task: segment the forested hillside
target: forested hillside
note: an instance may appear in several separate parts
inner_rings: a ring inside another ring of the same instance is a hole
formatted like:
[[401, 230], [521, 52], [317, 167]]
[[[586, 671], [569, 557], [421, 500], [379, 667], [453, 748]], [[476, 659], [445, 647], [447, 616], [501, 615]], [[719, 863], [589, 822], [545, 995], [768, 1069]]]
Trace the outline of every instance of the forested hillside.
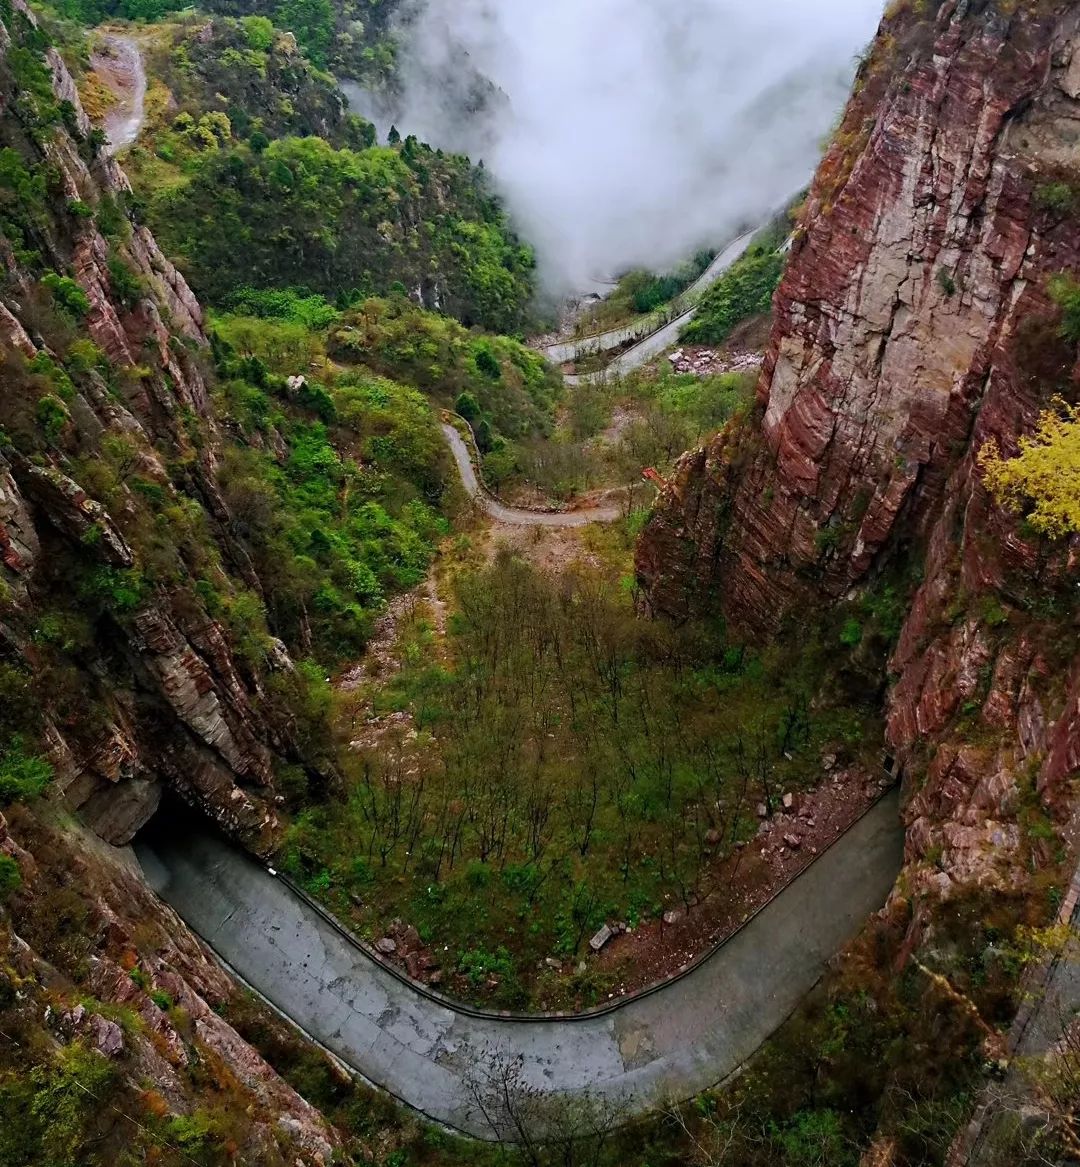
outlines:
[[[236, 288], [298, 286], [344, 304], [400, 288], [426, 307], [495, 331], [518, 334], [529, 318], [534, 262], [531, 250], [514, 235], [482, 172], [466, 159], [432, 150], [412, 137], [376, 146], [373, 127], [347, 112], [344, 98], [334, 81], [303, 56], [294, 39], [260, 15], [239, 19], [195, 19], [158, 25], [141, 37], [149, 70], [145, 130], [127, 163], [144, 219], [200, 297], [220, 305]], [[80, 83], [91, 108], [107, 113], [108, 95], [92, 71]]]
[[[215, 0], [204, 7], [209, 11], [227, 16], [252, 16], [268, 18], [278, 27], [292, 33], [305, 53], [316, 65], [376, 87], [393, 81], [395, 65], [395, 44], [389, 25], [400, 0], [286, 0], [268, 5], [252, 3], [248, 0]], [[189, 7], [183, 0], [60, 0], [54, 7], [59, 14], [84, 26], [94, 26], [113, 18], [137, 21], [156, 21]]]

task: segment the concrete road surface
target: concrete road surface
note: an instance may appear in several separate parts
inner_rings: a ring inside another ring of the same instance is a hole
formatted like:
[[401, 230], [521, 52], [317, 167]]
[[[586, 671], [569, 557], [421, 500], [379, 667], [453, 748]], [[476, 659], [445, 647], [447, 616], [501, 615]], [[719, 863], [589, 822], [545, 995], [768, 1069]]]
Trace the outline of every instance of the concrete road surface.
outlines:
[[680, 314], [669, 323], [658, 329], [656, 313], [621, 327], [589, 336], [544, 346], [538, 350], [553, 364], [566, 364], [597, 353], [606, 352], [634, 340], [644, 340], [664, 329], [670, 330], [675, 324], [674, 339], [695, 314], [697, 299], [723, 275], [747, 250], [761, 228], [755, 228], [733, 240], [714, 259], [700, 277], [677, 297], [672, 306]]
[[466, 491], [472, 496], [479, 499], [488, 515], [498, 522], [518, 526], [538, 526], [562, 528], [575, 528], [598, 522], [614, 522], [623, 514], [618, 506], [599, 507], [565, 512], [536, 512], [508, 507], [491, 497], [479, 482], [467, 444], [454, 427], [444, 423], [442, 429], [458, 467]]
[[136, 842], [135, 851], [153, 887], [230, 966], [296, 1024], [369, 1080], [433, 1119], [470, 1134], [491, 1139], [496, 1133], [477, 1105], [475, 1085], [495, 1068], [517, 1064], [526, 1089], [557, 1103], [569, 1097], [630, 1115], [676, 1099], [686, 1099], [723, 1079], [751, 1055], [786, 1018], [821, 975], [826, 961], [856, 933], [868, 915], [883, 905], [902, 864], [903, 841], [897, 791], [885, 797], [745, 927], [684, 978], [602, 1014], [560, 1019], [499, 1017], [454, 1006], [405, 981], [376, 961], [309, 903], [243, 853], [211, 834], [159, 831], [154, 839]]

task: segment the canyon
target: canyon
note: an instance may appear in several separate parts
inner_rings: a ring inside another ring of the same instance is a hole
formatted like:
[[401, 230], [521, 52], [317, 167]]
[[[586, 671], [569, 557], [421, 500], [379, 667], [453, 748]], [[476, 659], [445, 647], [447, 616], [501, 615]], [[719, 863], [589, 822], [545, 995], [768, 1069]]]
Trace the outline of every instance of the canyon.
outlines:
[[[819, 621], [842, 625], [858, 685], [872, 676], [902, 786], [903, 870], [894, 884], [888, 858], [858, 902], [804, 952], [784, 948], [797, 974], [767, 1009], [751, 991], [755, 953], [738, 949], [743, 1035], [729, 1041], [719, 1017], [705, 1068], [690, 1024], [716, 1010], [722, 989], [703, 977], [683, 984], [702, 999], [675, 1023], [652, 997], [654, 1032], [591, 1050], [628, 1075], [670, 1059], [692, 1094], [745, 1060], [808, 992], [809, 1014], [861, 973], [886, 998], [942, 965], [935, 987], [973, 1030], [965, 1058], [995, 1064], [1010, 1005], [985, 1021], [950, 977], [968, 907], [1015, 907], [1022, 931], [1050, 921], [1080, 832], [1073, 786], [1080, 763], [1080, 654], [1075, 635], [1076, 537], [1048, 541], [986, 490], [978, 457], [991, 443], [1012, 455], [1056, 395], [1076, 401], [1077, 349], [1063, 334], [1052, 279], [1079, 270], [1080, 10], [1070, 3], [900, 2], [890, 6], [798, 218], [754, 404], [665, 477], [633, 552], [640, 613], [667, 628], [721, 623], [730, 646], [791, 645]], [[309, 596], [290, 644], [269, 633], [248, 649], [251, 604], [272, 601], [276, 578], [254, 562], [246, 537], [266, 505], [236, 487], [235, 418], [223, 411], [226, 360], [202, 303], [138, 215], [130, 184], [113, 151], [99, 142], [59, 49], [41, 48], [58, 111], [41, 134], [41, 92], [14, 76], [40, 29], [24, 0], [15, 0], [0, 27], [5, 146], [40, 170], [49, 198], [24, 239], [0, 232], [0, 340], [7, 396], [3, 424], [19, 439], [0, 443], [0, 714], [16, 760], [32, 724], [54, 779], [48, 798], [0, 814], [0, 853], [19, 871], [10, 909], [0, 903], [0, 1000], [18, 1061], [30, 1047], [53, 1058], [84, 1044], [117, 1071], [119, 1115], [171, 1114], [167, 1146], [180, 1146], [174, 1119], [213, 1111], [236, 1116], [229, 1161], [329, 1166], [346, 1146], [338, 1121], [303, 1091], [315, 1064], [326, 1096], [373, 1116], [360, 1142], [373, 1163], [486, 1161], [441, 1156], [435, 1136], [351, 1082], [341, 1065], [302, 1043], [260, 998], [253, 998], [145, 879], [128, 846], [190, 813], [264, 863], [277, 862], [296, 811], [294, 790], [342, 790], [308, 656], [324, 595]], [[507, 507], [483, 493], [471, 453], [453, 425], [431, 428], [470, 495], [500, 524], [574, 529], [621, 519], [615, 506], [547, 514]], [[395, 1093], [453, 1126], [483, 1134], [440, 1036], [422, 1070], [451, 1092], [432, 1107], [408, 1090], [390, 1044], [379, 1069]], [[883, 1129], [863, 1131], [867, 1167], [945, 1161], [902, 1150], [889, 1105], [863, 1101]], [[337, 1052], [347, 1043], [316, 1007], [330, 989], [306, 973], [288, 988], [304, 992], [305, 1027]], [[283, 422], [261, 418], [236, 443], [285, 466]], [[366, 1021], [347, 1003], [362, 1046], [395, 1020], [381, 1007]], [[297, 961], [332, 942], [297, 915]], [[889, 901], [842, 956], [832, 957], [889, 884]], [[126, 1128], [102, 1121], [103, 1154], [120, 1154]], [[274, 916], [240, 904], [271, 951]], [[577, 1028], [582, 1042], [609, 1041], [615, 1021]], [[336, 993], [352, 958], [347, 949], [328, 958]], [[170, 858], [189, 882], [176, 893], [197, 902], [182, 846]], [[678, 327], [646, 341], [649, 359], [677, 340]], [[223, 954], [270, 997], [242, 951]], [[428, 1042], [434, 1021], [419, 1010], [412, 1044]], [[924, 1053], [939, 1033], [906, 1035]], [[651, 1078], [649, 1102], [674, 1104]], [[47, 297], [38, 270], [61, 272]], [[817, 906], [837, 891], [810, 884]], [[996, 924], [986, 950], [1007, 947]], [[437, 1024], [458, 1024], [436, 1001]], [[202, 933], [224, 927], [211, 910]], [[887, 608], [896, 634], [880, 633]], [[888, 640], [888, 663], [871, 657]]]
[[1032, 542], [1019, 519], [996, 506], [981, 482], [977, 454], [991, 440], [1012, 451], [1055, 392], [1073, 393], [1075, 354], [1053, 331], [1057, 310], [1045, 290], [1051, 275], [1076, 268], [1075, 225], [1041, 204], [1038, 191], [1060, 173], [1080, 116], [1076, 78], [1078, 15], [1067, 6], [1000, 14], [983, 5], [945, 3], [932, 21], [916, 20], [909, 9], [887, 19], [873, 51], [863, 64], [842, 126], [816, 177], [777, 300], [777, 316], [751, 422], [733, 427], [683, 460], [642, 537], [636, 564], [652, 611], [677, 618], [711, 607], [751, 635], [771, 635], [809, 606], [834, 603], [908, 572], [914, 591], [893, 657], [887, 703], [889, 736], [906, 776], [910, 894], [946, 897], [954, 883], [1005, 886], [1014, 875], [1019, 774], [1033, 772], [1039, 795], [1069, 815], [1068, 781], [1077, 762], [1078, 664], [1069, 649], [1071, 616], [1032, 616], [1034, 593], [1064, 594], [1075, 549]]

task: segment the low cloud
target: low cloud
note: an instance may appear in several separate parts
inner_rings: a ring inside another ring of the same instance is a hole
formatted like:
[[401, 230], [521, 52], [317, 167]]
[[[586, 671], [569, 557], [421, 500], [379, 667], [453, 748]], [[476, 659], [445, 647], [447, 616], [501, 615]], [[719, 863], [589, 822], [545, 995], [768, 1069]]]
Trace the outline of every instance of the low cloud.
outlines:
[[807, 183], [850, 86], [857, 55], [875, 32], [882, 0], [676, 0], [412, 0], [402, 31], [404, 96], [397, 114], [402, 127], [436, 144], [484, 159], [521, 232], [537, 246], [545, 281], [553, 291], [581, 290], [597, 277], [640, 265], [661, 270], [703, 246], [718, 246], [742, 226], [758, 222]]

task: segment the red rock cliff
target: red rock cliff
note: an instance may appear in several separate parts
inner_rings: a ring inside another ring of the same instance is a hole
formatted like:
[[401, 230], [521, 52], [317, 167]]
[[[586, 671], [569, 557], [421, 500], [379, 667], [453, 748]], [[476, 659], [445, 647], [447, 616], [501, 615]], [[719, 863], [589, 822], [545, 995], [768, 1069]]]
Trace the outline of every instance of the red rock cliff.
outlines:
[[[44, 457], [0, 448], [0, 662], [15, 661], [32, 674], [43, 669], [35, 626], [55, 595], [70, 593], [94, 566], [74, 563], [73, 556], [89, 556], [106, 572], [141, 566], [122, 531], [139, 523], [134, 494], [124, 489], [112, 515], [76, 477], [92, 470], [106, 443], [125, 443], [138, 470], [159, 489], [163, 507], [185, 506], [177, 481], [206, 509], [212, 553], [223, 569], [258, 594], [262, 586], [231, 533], [232, 522], [218, 487], [216, 457], [221, 446], [203, 372], [208, 363], [202, 309], [179, 272], [162, 254], [150, 232], [126, 212], [131, 187], [114, 158], [96, 147], [71, 74], [55, 48], [43, 50], [55, 94], [69, 110], [65, 122], [43, 134], [23, 107], [6, 63], [16, 40], [32, 37], [36, 18], [17, 0], [7, 24], [0, 22], [0, 144], [46, 172], [51, 185], [34, 240], [40, 265], [69, 275], [85, 297], [85, 329], [108, 361], [109, 373], [93, 366], [69, 389], [64, 438]], [[275, 758], [297, 758], [290, 716], [272, 708], [263, 689], [268, 672], [293, 669], [284, 647], [274, 644], [262, 676], [240, 661], [227, 634], [190, 586], [191, 565], [178, 562], [175, 587], [157, 587], [121, 618], [94, 629], [95, 642], [79, 666], [95, 679], [63, 713], [47, 707], [48, 733], [60, 790], [108, 842], [125, 844], [156, 811], [164, 790], [170, 787], [258, 852], [272, 849], [279, 831], [273, 776]], [[5, 421], [39, 393], [26, 382], [56, 364], [48, 333], [59, 327], [40, 296], [39, 271], [0, 233], [0, 367], [6, 380]], [[124, 268], [138, 295], [117, 293], [115, 273]], [[100, 225], [109, 207], [123, 219], [108, 236]]]
[[889, 732], [906, 765], [912, 790], [927, 782], [909, 804], [911, 857], [939, 852], [938, 882], [1002, 877], [1017, 838], [1014, 816], [1019, 786], [1031, 773], [1049, 801], [1080, 762], [1080, 662], [1075, 657], [1070, 548], [1031, 540], [1019, 520], [995, 507], [980, 482], [975, 456], [989, 437], [1011, 451], [1055, 391], [1075, 397], [1075, 351], [1061, 340], [1045, 284], [1053, 273], [1080, 270], [1080, 225], [1075, 212], [1050, 211], [1045, 193], [1050, 183], [1080, 184], [1074, 144], [1080, 131], [1080, 14], [1074, 5], [1002, 5], [950, 2], [926, 16], [903, 6], [883, 23], [835, 141], [819, 169], [776, 305], [776, 320], [754, 417], [684, 458], [641, 539], [637, 567], [653, 609], [679, 618], [704, 607], [722, 613], [734, 629], [761, 636], [866, 586], [888, 565], [920, 564], [923, 575], [891, 666], [898, 679], [889, 697]]

